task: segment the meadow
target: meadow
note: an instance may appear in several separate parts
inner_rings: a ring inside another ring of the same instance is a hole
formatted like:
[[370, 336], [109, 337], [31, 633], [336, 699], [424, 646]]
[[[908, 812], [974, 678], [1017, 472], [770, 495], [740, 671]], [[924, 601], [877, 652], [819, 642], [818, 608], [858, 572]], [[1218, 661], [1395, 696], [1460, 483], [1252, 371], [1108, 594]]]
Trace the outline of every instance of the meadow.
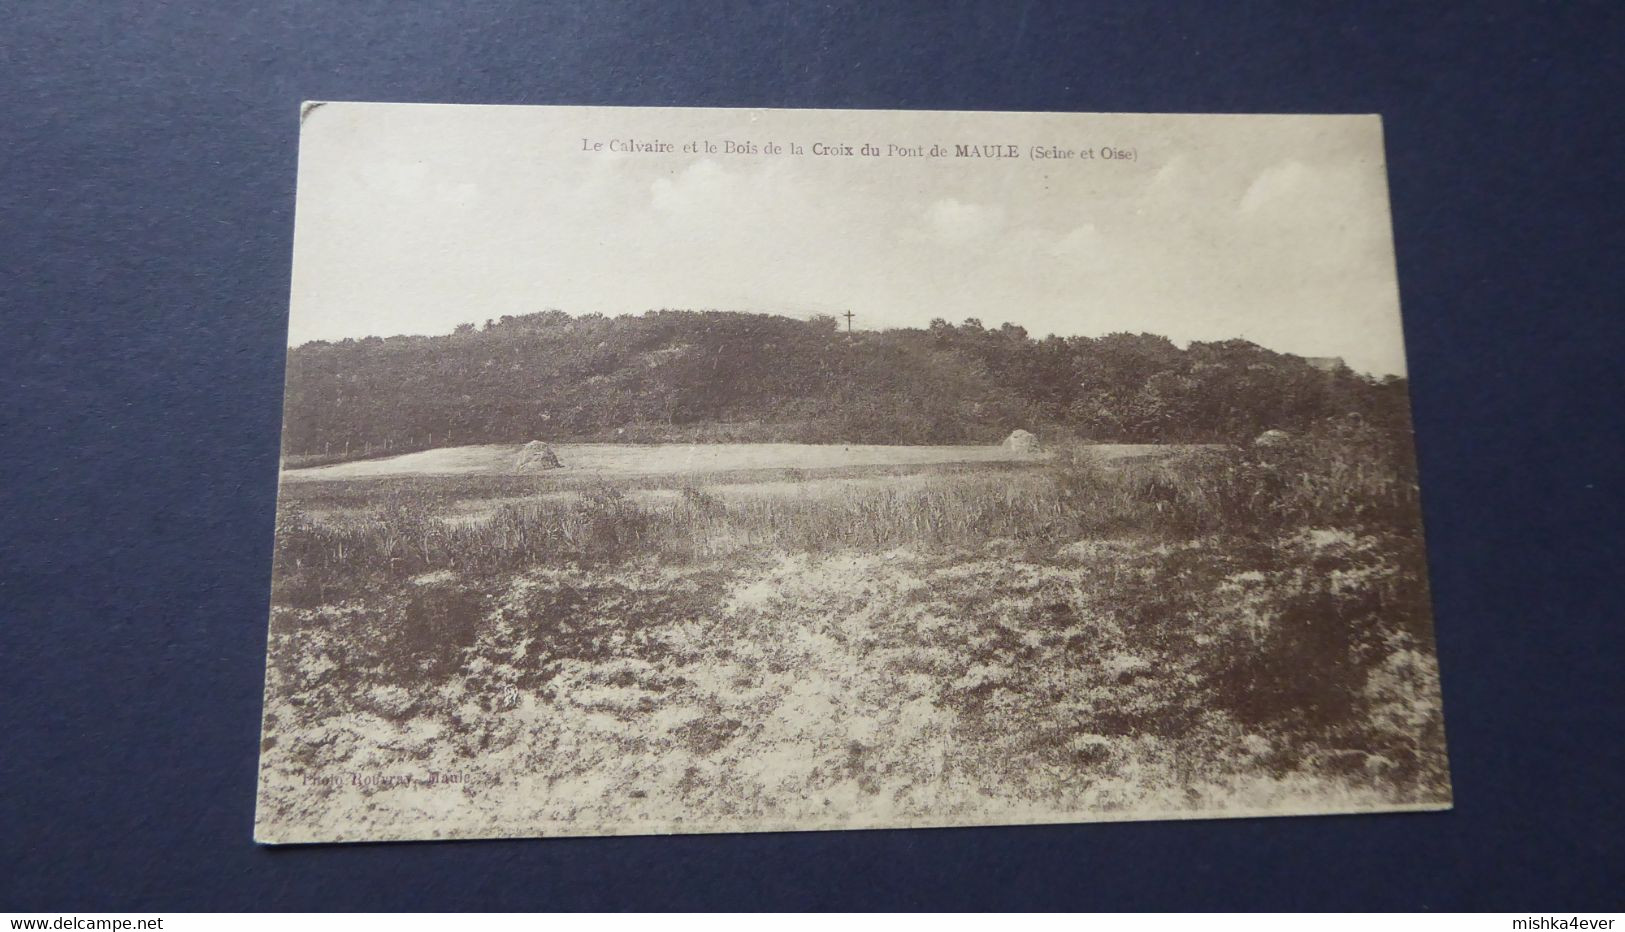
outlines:
[[261, 808], [264, 840], [856, 827], [1436, 807], [1450, 799], [1410, 441], [1352, 421], [1330, 421], [1280, 447], [1070, 447], [1019, 457], [989, 447], [796, 450], [718, 449], [685, 459], [599, 445], [559, 448], [568, 468], [532, 476], [504, 473], [512, 448], [465, 448], [382, 470], [366, 461], [285, 473], [279, 500]]

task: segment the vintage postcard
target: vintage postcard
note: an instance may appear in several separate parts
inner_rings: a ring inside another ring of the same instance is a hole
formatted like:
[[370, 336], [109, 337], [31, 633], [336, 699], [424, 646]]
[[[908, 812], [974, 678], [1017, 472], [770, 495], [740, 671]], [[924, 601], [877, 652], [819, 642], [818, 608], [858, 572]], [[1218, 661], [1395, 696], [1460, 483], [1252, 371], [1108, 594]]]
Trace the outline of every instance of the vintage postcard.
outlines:
[[1381, 130], [1378, 117], [653, 109], [310, 103], [302, 109], [296, 231], [256, 837], [263, 843], [941, 826], [1441, 809], [1451, 801], [1420, 516]]

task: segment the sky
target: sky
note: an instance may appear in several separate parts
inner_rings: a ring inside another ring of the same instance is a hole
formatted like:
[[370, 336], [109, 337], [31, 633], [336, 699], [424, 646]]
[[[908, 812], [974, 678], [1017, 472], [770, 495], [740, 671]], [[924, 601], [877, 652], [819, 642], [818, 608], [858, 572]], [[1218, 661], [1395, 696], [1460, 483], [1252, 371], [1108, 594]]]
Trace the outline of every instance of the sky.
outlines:
[[[1342, 357], [1355, 369], [1380, 375], [1405, 373], [1380, 124], [1376, 117], [1110, 115], [327, 104], [308, 111], [302, 125], [289, 341], [450, 332], [458, 324], [549, 309], [613, 315], [662, 308], [742, 310], [798, 316], [853, 311], [856, 328], [925, 327], [932, 318], [1023, 326], [1031, 336], [1151, 332], [1186, 342], [1243, 338], [1286, 353]], [[878, 147], [1014, 147], [1019, 159], [860, 154], [864, 143]], [[1033, 159], [1034, 146], [1075, 152], [1071, 159]], [[671, 152], [623, 151], [626, 142], [670, 144]], [[1134, 157], [1101, 159], [1104, 146]], [[813, 154], [850, 145], [854, 155]], [[708, 141], [719, 151], [682, 151]], [[757, 152], [728, 153], [728, 142]]]

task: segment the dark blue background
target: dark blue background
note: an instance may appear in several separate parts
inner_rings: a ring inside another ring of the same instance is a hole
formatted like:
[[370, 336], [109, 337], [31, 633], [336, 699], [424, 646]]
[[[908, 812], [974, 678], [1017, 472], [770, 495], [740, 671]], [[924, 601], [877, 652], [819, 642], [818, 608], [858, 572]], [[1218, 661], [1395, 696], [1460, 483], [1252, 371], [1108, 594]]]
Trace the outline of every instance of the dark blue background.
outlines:
[[[9, 4], [0, 27], [0, 390], [0, 607], [4, 655], [0, 676], [0, 909], [474, 909], [762, 907], [1568, 910], [1622, 906], [1621, 551], [1621, 97], [1625, 20], [1617, 4], [1522, 10], [1491, 4], [1230, 5], [815, 4], [213, 3]], [[1133, 111], [1381, 112], [1384, 116], [1457, 799], [1454, 813], [1168, 824], [261, 849], [250, 842], [290, 257], [298, 104], [303, 99], [657, 105]]]

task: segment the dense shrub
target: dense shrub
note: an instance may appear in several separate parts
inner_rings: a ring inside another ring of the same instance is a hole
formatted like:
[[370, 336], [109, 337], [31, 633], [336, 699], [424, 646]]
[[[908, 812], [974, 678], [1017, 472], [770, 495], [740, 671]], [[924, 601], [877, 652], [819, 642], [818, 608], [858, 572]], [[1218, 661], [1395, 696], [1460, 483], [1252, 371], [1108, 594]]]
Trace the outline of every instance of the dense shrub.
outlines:
[[927, 328], [841, 334], [822, 320], [805, 321], [765, 314], [670, 310], [613, 317], [552, 312], [506, 317], [444, 336], [408, 336], [308, 343], [289, 351], [284, 439], [288, 465], [306, 465], [462, 444], [520, 442], [532, 439], [627, 442], [765, 442], [942, 444], [997, 442], [1017, 426], [1104, 442], [1246, 442], [1268, 427], [1297, 431], [1324, 417], [1353, 413], [1384, 425], [1404, 420], [1406, 390], [1403, 378], [1373, 379], [1342, 368], [1324, 372], [1303, 359], [1237, 340], [1176, 346], [1165, 337], [1148, 334], [1032, 338], [1020, 327], [937, 321]]

